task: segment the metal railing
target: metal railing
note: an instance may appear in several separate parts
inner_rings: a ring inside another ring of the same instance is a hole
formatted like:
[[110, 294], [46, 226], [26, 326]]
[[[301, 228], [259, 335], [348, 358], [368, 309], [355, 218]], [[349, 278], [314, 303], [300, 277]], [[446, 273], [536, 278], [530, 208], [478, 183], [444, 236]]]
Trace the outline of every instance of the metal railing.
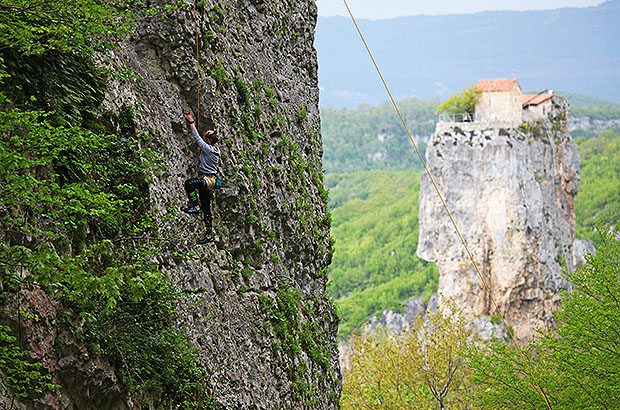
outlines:
[[494, 119], [486, 112], [477, 112], [473, 113], [469, 113], [449, 114], [443, 113], [439, 114], [438, 118], [438, 122], [454, 122], [458, 123], [469, 122], [481, 122], [490, 121]]

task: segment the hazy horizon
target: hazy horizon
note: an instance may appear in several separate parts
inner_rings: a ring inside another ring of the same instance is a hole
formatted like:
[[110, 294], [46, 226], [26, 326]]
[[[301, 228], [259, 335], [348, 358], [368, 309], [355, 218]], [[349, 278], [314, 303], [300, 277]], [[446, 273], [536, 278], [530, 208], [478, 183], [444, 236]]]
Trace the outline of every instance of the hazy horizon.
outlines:
[[[548, 10], [568, 7], [573, 8], [598, 6], [606, 1], [600, 0], [508, 0], [502, 1], [500, 6], [496, 0], [475, 0], [468, 2], [456, 2], [449, 0], [437, 0], [431, 3], [407, 0], [384, 0], [379, 4], [373, 0], [346, 0], [356, 18], [376, 20], [407, 16], [426, 15], [467, 14], [488, 11], [508, 10], [513, 11], [540, 10]], [[320, 17], [349, 16], [342, 0], [317, 0], [318, 9]]]

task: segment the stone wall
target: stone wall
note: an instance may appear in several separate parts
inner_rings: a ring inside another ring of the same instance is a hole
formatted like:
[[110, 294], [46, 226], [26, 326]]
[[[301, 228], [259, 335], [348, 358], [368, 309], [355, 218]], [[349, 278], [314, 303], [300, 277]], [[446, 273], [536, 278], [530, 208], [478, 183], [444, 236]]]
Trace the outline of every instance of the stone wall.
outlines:
[[549, 99], [537, 105], [529, 105], [523, 109], [522, 118], [524, 122], [533, 123], [537, 121], [544, 120], [547, 116], [547, 115], [553, 107], [552, 99]]
[[480, 98], [476, 103], [475, 108], [475, 113], [484, 113], [489, 120], [495, 120], [508, 121], [520, 123], [522, 119], [521, 92], [519, 87], [516, 83], [510, 91], [500, 92], [485, 92], [481, 93]]
[[[551, 310], [559, 300], [559, 290], [571, 288], [560, 272], [564, 261], [572, 268], [573, 237], [575, 232], [574, 197], [578, 192], [580, 163], [577, 147], [566, 129], [568, 100], [554, 96], [552, 110], [543, 121], [517, 128], [464, 129], [440, 127], [431, 138], [426, 155], [429, 168], [477, 264], [502, 312], [515, 330], [517, 338], [522, 341], [530, 338], [536, 327], [552, 326]], [[420, 229], [418, 255], [425, 260], [436, 261], [440, 272], [439, 294], [456, 299], [459, 305], [475, 315], [489, 315], [495, 313], [490, 299], [484, 288], [428, 178], [425, 174], [421, 181], [420, 200]]]

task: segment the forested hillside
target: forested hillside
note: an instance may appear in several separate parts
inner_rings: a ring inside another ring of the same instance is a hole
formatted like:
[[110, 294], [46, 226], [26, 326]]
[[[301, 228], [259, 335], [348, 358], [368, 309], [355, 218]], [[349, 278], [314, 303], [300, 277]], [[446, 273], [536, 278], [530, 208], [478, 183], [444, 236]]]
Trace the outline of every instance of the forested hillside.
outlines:
[[[361, 105], [356, 110], [325, 108], [321, 108], [322, 130], [324, 149], [323, 167], [327, 173], [335, 173], [352, 172], [360, 170], [420, 170], [421, 166], [402, 124], [391, 103], [385, 102], [377, 106]], [[434, 113], [440, 100], [422, 100], [415, 98], [401, 100], [398, 104], [405, 121], [415, 139], [420, 141], [420, 147], [423, 151], [427, 139], [435, 129], [435, 117]]]
[[[342, 317], [339, 333], [340, 337], [345, 337], [372, 315], [380, 315], [384, 309], [399, 310], [403, 300], [436, 289], [437, 272], [433, 264], [423, 263], [416, 255], [418, 235], [418, 199], [421, 164], [391, 104], [387, 102], [375, 107], [363, 105], [356, 110], [342, 109], [322, 109], [322, 129], [324, 144], [324, 166], [332, 211], [332, 236], [336, 239], [334, 259], [330, 269], [330, 292], [338, 300]], [[594, 230], [597, 222], [617, 223], [620, 213], [620, 140], [616, 133], [610, 131], [598, 132], [578, 129], [570, 133], [577, 138], [582, 161], [580, 192], [576, 198], [577, 236], [597, 241], [599, 237]], [[436, 100], [407, 99], [398, 103], [408, 126], [419, 141], [422, 151], [435, 126], [434, 110], [440, 102]], [[571, 115], [586, 117], [596, 120], [620, 119], [620, 105], [599, 98], [573, 93], [561, 93], [568, 95], [572, 102]]]
[[600, 133], [598, 137], [587, 140], [583, 138], [577, 139], [582, 162], [581, 167], [581, 179], [580, 190], [575, 200], [575, 211], [577, 222], [577, 237], [592, 239], [597, 245], [601, 238], [595, 231], [596, 225], [601, 222], [612, 226], [617, 224], [620, 219], [620, 136], [615, 132], [608, 130]]
[[[358, 19], [358, 23], [396, 98], [414, 95], [423, 98], [439, 97], [447, 98], [451, 91], [482, 77], [508, 76], [515, 71], [524, 86], [541, 90], [547, 88], [567, 90], [595, 95], [620, 102], [620, 72], [617, 67], [620, 50], [620, 38], [618, 21], [620, 16], [620, 1], [612, 0], [595, 7], [532, 11], [492, 11], [479, 13], [432, 16], [421, 15], [379, 20]], [[316, 44], [320, 62], [321, 106], [353, 107], [362, 102], [377, 104], [385, 99], [385, 92], [366, 54], [353, 25], [348, 17], [319, 17]]]
[[333, 223], [332, 235], [336, 240], [336, 251], [330, 270], [330, 293], [340, 301], [339, 305], [342, 318], [338, 334], [345, 336], [366, 321], [370, 315], [379, 314], [385, 309], [399, 310], [401, 301], [424, 292], [430, 294], [435, 290], [438, 277], [434, 265], [420, 260], [416, 254], [418, 234], [418, 198], [420, 174], [407, 171], [361, 171], [351, 174], [326, 175], [326, 184], [329, 188], [334, 202], [341, 204], [332, 211]]

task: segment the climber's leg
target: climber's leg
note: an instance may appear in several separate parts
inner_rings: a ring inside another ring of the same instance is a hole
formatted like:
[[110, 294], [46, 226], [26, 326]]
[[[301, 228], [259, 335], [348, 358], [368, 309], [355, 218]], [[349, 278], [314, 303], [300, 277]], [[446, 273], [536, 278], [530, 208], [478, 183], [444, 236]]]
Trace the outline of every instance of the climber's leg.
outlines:
[[213, 190], [207, 189], [201, 189], [199, 192], [200, 198], [201, 208], [203, 212], [203, 217], [205, 228], [205, 237], [198, 242], [202, 244], [213, 241], [212, 222], [212, 218], [211, 203], [213, 199]]
[[204, 178], [198, 177], [200, 178], [195, 178], [187, 179], [184, 185], [189, 200], [190, 206], [184, 211], [191, 214], [200, 212], [200, 207], [199, 203], [198, 192], [203, 188], [205, 183]]

